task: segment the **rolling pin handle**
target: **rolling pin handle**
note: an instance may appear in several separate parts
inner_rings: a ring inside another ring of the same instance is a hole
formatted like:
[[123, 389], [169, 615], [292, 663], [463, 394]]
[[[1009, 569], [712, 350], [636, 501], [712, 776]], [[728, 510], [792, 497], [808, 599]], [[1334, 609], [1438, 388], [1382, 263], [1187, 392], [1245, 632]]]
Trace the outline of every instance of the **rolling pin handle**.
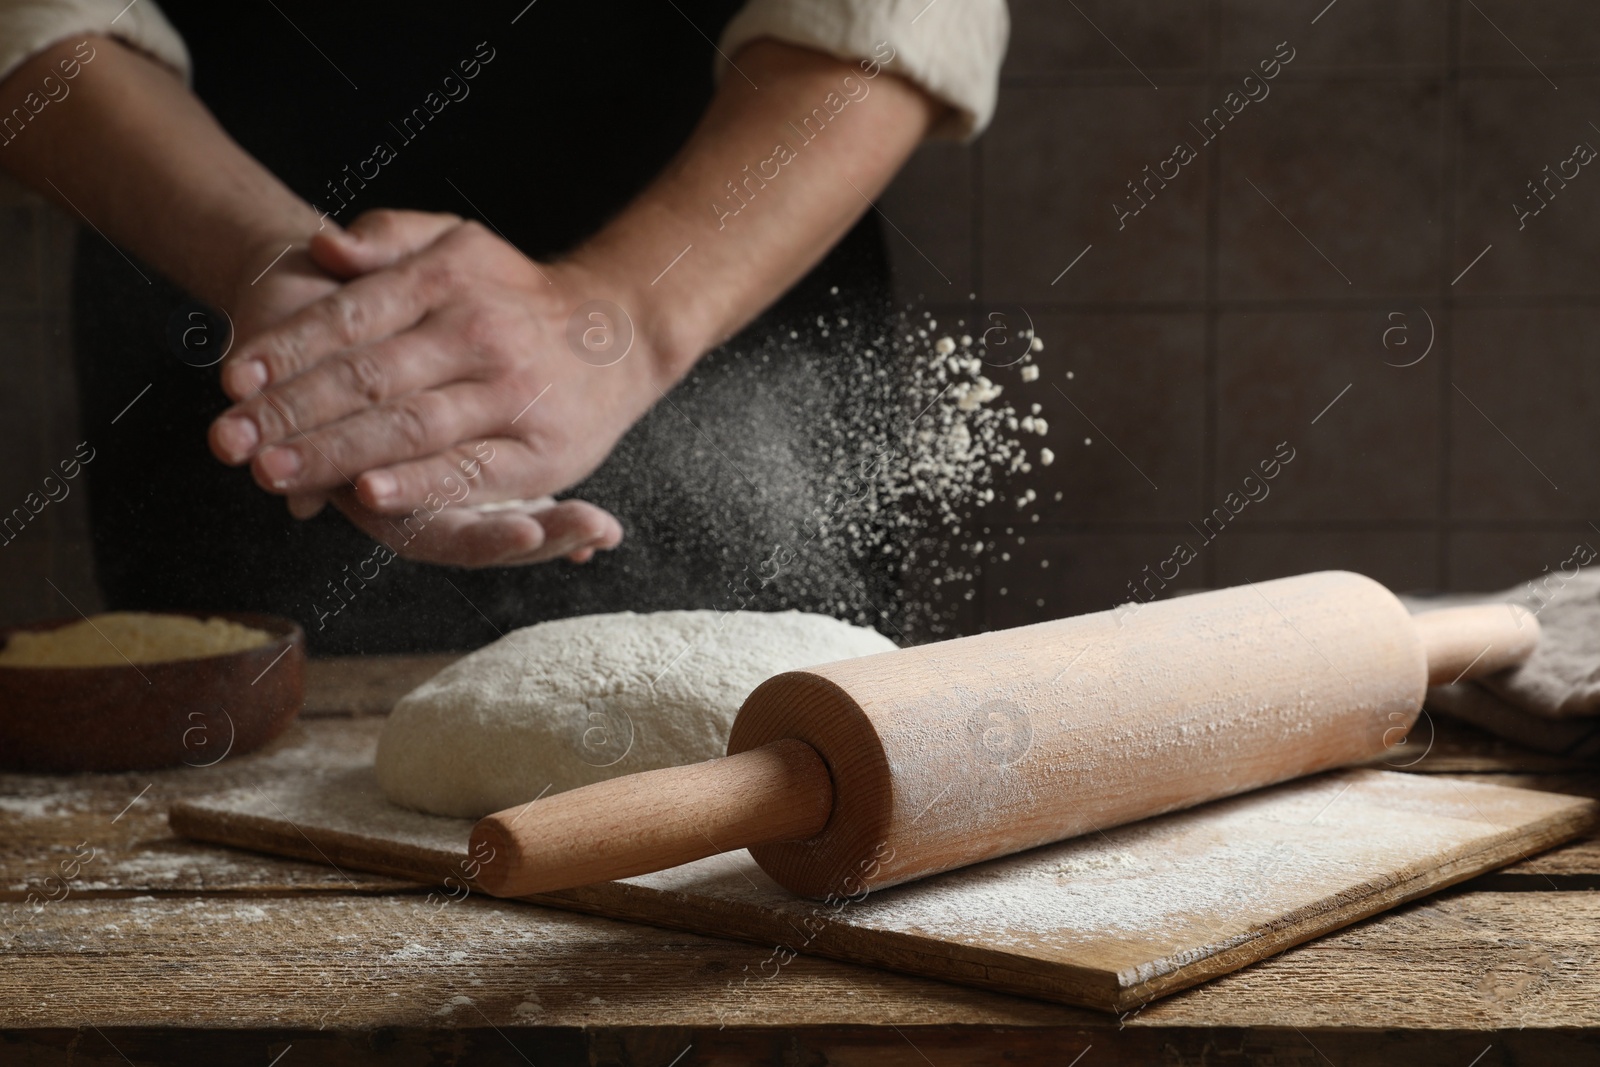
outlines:
[[468, 854], [484, 858], [475, 885], [497, 897], [518, 897], [658, 871], [712, 855], [755, 845], [810, 839], [823, 831], [832, 812], [835, 790], [826, 764], [810, 744], [787, 738], [735, 755], [696, 764], [648, 771], [595, 783], [501, 811], [481, 819], [472, 831]]
[[1525, 662], [1534, 650], [1539, 640], [1540, 626], [1534, 614], [1516, 604], [1491, 604], [1441, 609], [1417, 614], [1413, 618], [1426, 653], [1429, 686], [1450, 684], [1456, 681], [1486, 676]]

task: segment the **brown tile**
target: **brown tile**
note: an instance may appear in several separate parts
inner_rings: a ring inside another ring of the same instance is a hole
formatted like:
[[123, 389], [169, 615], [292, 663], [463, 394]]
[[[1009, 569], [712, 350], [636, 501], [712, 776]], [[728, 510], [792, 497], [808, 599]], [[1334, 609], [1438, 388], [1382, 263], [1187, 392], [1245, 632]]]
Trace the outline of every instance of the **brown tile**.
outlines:
[[[104, 609], [103, 599], [95, 579], [91, 545], [86, 534], [59, 536], [50, 541], [48, 566], [52, 581], [77, 609], [90, 614]], [[40, 614], [45, 615], [71, 613], [61, 596], [45, 587], [53, 599], [45, 602]]]
[[[1129, 585], [1145, 578], [1145, 567], [1158, 568], [1188, 531], [1176, 526], [1168, 533], [1118, 533], [1110, 532], [1028, 535], [1024, 545], [1017, 545], [1014, 538], [998, 538], [996, 552], [1009, 552], [1011, 559], [986, 562], [984, 574], [984, 622], [987, 629], [1002, 629], [1044, 620], [1106, 610], [1134, 598]], [[1181, 571], [1165, 592], [1204, 586], [1203, 561], [1197, 560]]]
[[[1295, 456], [1267, 487], [1267, 496], [1240, 509], [1242, 522], [1301, 520], [1373, 521], [1434, 519], [1438, 511], [1438, 458], [1439, 355], [1433, 354], [1411, 367], [1385, 365], [1382, 333], [1394, 323], [1383, 310], [1240, 313], [1222, 314], [1218, 324], [1218, 433], [1215, 496], [1206, 506], [1216, 506], [1285, 441]], [[1420, 312], [1412, 307], [1407, 321], [1415, 324], [1419, 356], [1424, 327]]]
[[40, 409], [37, 414], [43, 425], [42, 447], [47, 457], [70, 455], [75, 445], [81, 440], [76, 370], [70, 340], [70, 322], [67, 312], [47, 312], [39, 317], [40, 344], [38, 378], [41, 384]]
[[0, 311], [19, 312], [37, 311], [41, 296], [41, 290], [36, 252], [37, 223], [36, 218], [39, 209], [32, 206], [0, 206]]
[[[1035, 323], [1045, 347], [1035, 358], [1042, 372], [1038, 382], [1007, 384], [1007, 397], [1023, 412], [1037, 401], [1050, 430], [1042, 438], [1024, 434], [1034, 466], [1022, 484], [1035, 488], [1045, 523], [1163, 519], [1185, 521], [1196, 516], [1202, 503], [1205, 412], [1204, 320], [1200, 314], [1130, 313], [1044, 314]], [[1037, 463], [1039, 445], [1049, 447], [1057, 458], [1048, 468]]]
[[1248, 105], [1217, 137], [1211, 151], [1220, 151], [1218, 279], [1224, 299], [1340, 298], [1424, 290], [1438, 281], [1441, 234], [1439, 211], [1442, 148], [1440, 83], [1432, 79], [1381, 83], [1329, 80], [1295, 83], [1279, 80], [1260, 105]]
[[50, 589], [44, 577], [49, 574], [50, 545], [44, 538], [24, 537], [0, 546], [0, 624], [12, 624], [73, 614], [70, 607]]
[[47, 345], [37, 315], [0, 314], [0, 337], [3, 341], [3, 356], [0, 361], [0, 455], [0, 514], [8, 514], [28, 492], [36, 489], [49, 461], [43, 454], [43, 443], [46, 439], [49, 399], [42, 386], [44, 371], [50, 364], [52, 353]]
[[39, 278], [41, 307], [48, 312], [57, 312], [64, 317], [70, 302], [71, 273], [78, 231], [77, 224], [52, 207], [42, 207], [35, 216], [39, 229]]
[[[103, 609], [103, 601], [95, 582], [89, 541], [86, 535], [61, 536], [55, 529], [62, 510], [81, 494], [76, 493], [61, 503], [51, 503], [27, 525], [22, 535], [10, 541], [0, 541], [0, 624], [75, 615], [75, 608], [87, 613]], [[7, 513], [22, 500], [7, 498], [2, 505]]]
[[889, 223], [884, 229], [896, 299], [899, 304], [964, 300], [973, 287], [972, 258], [972, 147], [945, 142], [930, 142], [919, 149], [880, 198], [879, 207]]
[[1003, 89], [996, 122], [980, 143], [982, 224], [980, 237], [983, 296], [995, 301], [1041, 302], [1198, 300], [1203, 296], [1206, 170], [1204, 158], [1193, 161], [1162, 189], [1152, 181], [1153, 200], [1137, 214], [1120, 220], [1113, 205], [1138, 205], [1127, 185], [1170, 155], [1189, 118], [1198, 113], [1206, 95], [1202, 88], [1175, 85], [1159, 91], [1131, 86]]
[[[49, 536], [53, 543], [65, 544], [75, 539], [87, 542], [90, 528], [87, 483], [81, 478], [65, 483], [67, 495], [49, 506], [44, 516], [48, 521]], [[63, 456], [72, 456], [70, 451]]]
[[1600, 521], [1600, 481], [1593, 474], [1596, 455], [1600, 455], [1600, 424], [1593, 415], [1600, 406], [1600, 362], [1594, 358], [1595, 337], [1600, 335], [1600, 308], [1510, 308], [1456, 311], [1457, 335], [1449, 413], [1451, 430], [1450, 509], [1452, 517], [1494, 520], [1567, 519]]
[[1488, 70], [1536, 79], [1549, 88], [1538, 69], [1548, 74], [1561, 74], [1565, 64], [1592, 64], [1600, 51], [1600, 24], [1595, 21], [1593, 4], [1584, 0], [1542, 0], [1538, 3], [1507, 3], [1502, 0], [1480, 0], [1462, 5], [1460, 19], [1460, 54], [1463, 67], [1475, 72]]
[[1272, 55], [1279, 42], [1287, 41], [1296, 51], [1289, 71], [1336, 67], [1350, 69], [1442, 66], [1446, 58], [1448, 25], [1446, 0], [1313, 0], [1297, 5], [1270, 4], [1255, 0], [1222, 0], [1220, 7], [1220, 46], [1223, 70], [1239, 67], [1241, 75]]
[[[79, 410], [75, 365], [70, 345], [70, 331], [67, 311], [44, 312], [39, 318], [46, 365], [40, 368], [44, 393], [49, 400], [40, 406], [38, 415], [44, 422], [41, 446], [47, 469], [72, 456], [78, 443], [83, 440]], [[81, 479], [73, 482], [66, 498], [49, 508], [51, 537], [56, 538], [86, 538], [88, 533], [88, 512], [86, 487]]]
[[[1600, 257], [1595, 257], [1591, 223], [1600, 209], [1600, 158], [1586, 165], [1567, 163], [1579, 143], [1600, 150], [1600, 113], [1591, 108], [1600, 78], [1567, 77], [1558, 93], [1542, 80], [1465, 81], [1460, 88], [1459, 120], [1461, 141], [1457, 197], [1456, 244], [1448, 266], [1451, 279], [1465, 271], [1453, 288], [1457, 294], [1600, 295]], [[1537, 182], [1537, 196], [1528, 186]]]
[[1397, 592], [1433, 590], [1439, 586], [1439, 549], [1437, 536], [1430, 530], [1401, 529], [1386, 531], [1335, 531], [1312, 529], [1288, 531], [1239, 529], [1218, 537], [1212, 545], [1216, 558], [1216, 583], [1224, 587], [1319, 570], [1351, 570], [1371, 577]]
[[1600, 548], [1600, 536], [1583, 523], [1545, 528], [1504, 531], [1457, 531], [1450, 534], [1447, 543], [1447, 588], [1456, 591], [1498, 591], [1541, 578], [1548, 572], [1560, 571], [1580, 545], [1589, 547], [1590, 552]]
[[1122, 75], [1141, 82], [1146, 74], [1177, 69], [1200, 70], [1207, 65], [1207, 4], [1202, 0], [1078, 0], [1072, 7], [1053, 0], [1011, 0], [1012, 33], [1003, 76], [1035, 77], [1065, 74]]
[[41, 205], [45, 202], [41, 196], [7, 173], [0, 171], [0, 208], [23, 206], [31, 207]]

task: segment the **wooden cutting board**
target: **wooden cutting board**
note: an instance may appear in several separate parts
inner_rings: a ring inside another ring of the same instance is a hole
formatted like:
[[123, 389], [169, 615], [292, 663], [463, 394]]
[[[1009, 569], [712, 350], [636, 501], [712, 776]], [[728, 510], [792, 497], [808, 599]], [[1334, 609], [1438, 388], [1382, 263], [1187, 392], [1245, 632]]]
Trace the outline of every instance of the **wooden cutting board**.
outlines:
[[[772, 882], [742, 850], [660, 873], [525, 899], [541, 904], [755, 942], [748, 965], [728, 979], [731, 986], [772, 981], [796, 953], [808, 953], [1104, 1010], [1123, 1011], [1235, 969], [1368, 916], [1573, 838], [1594, 819], [1597, 804], [1581, 798], [1360, 768], [1337, 772], [1053, 845], [851, 900], [826, 903], [797, 898]], [[172, 805], [172, 829], [188, 837], [432, 883], [431, 900], [444, 909], [468, 894], [474, 867], [465, 850], [472, 822], [419, 814], [387, 803], [377, 786], [366, 760]]]

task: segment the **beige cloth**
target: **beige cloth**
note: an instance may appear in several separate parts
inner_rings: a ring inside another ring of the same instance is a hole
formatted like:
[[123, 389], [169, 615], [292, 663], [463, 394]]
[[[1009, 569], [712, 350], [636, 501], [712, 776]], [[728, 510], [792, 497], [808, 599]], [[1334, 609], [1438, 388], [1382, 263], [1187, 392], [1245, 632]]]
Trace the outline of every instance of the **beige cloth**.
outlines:
[[[953, 108], [952, 114], [934, 131], [934, 136], [964, 138], [980, 133], [994, 113], [999, 73], [1009, 35], [1009, 16], [1003, 0], [751, 0], [728, 26], [719, 43], [718, 77], [728, 74], [728, 58], [749, 41], [767, 37], [819, 50], [845, 60], [871, 60], [893, 55], [883, 68], [908, 79]], [[0, 0], [0, 78], [4, 78], [28, 57], [59, 41], [96, 34], [114, 37], [190, 77], [190, 60], [184, 42], [152, 0]]]
[[69, 0], [0, 0], [0, 80], [31, 56], [59, 42], [96, 35], [113, 37], [169, 66], [188, 80], [191, 63], [184, 42], [152, 0]]
[[718, 77], [730, 75], [729, 57], [753, 39], [768, 37], [816, 49], [845, 60], [879, 60], [887, 71], [906, 78], [954, 110], [933, 132], [934, 137], [962, 139], [974, 137], [986, 127], [995, 111], [999, 74], [1009, 35], [1009, 14], [1004, 0], [751, 0], [727, 27], [719, 44]]
[[1401, 598], [1412, 613], [1443, 607], [1485, 603], [1510, 603], [1535, 614], [1541, 626], [1540, 644], [1524, 665], [1479, 680], [1430, 688], [1427, 698], [1428, 707], [1460, 718], [1505, 738], [1541, 750], [1579, 756], [1600, 756], [1600, 567], [1567, 574], [1558, 571], [1500, 593]]

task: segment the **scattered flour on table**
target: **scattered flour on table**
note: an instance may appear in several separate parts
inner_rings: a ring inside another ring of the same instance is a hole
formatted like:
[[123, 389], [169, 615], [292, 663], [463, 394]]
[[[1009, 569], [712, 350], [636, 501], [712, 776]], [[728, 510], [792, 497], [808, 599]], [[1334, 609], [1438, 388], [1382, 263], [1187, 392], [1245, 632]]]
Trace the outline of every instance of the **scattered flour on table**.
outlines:
[[0, 796], [0, 812], [29, 820], [55, 818], [88, 810], [88, 803], [82, 793], [49, 792], [29, 795]]
[[459, 1009], [465, 1007], [474, 1007], [475, 1003], [471, 998], [464, 995], [457, 995], [452, 997], [436, 1010], [435, 1014], [439, 1016], [450, 1015]]
[[1504, 830], [1491, 798], [1463, 794], [1458, 783], [1408, 780], [1423, 776], [1354, 772], [1299, 782], [1010, 856], [876, 892], [838, 908], [794, 897], [772, 883], [745, 853], [729, 854], [626, 881], [663, 892], [778, 911], [796, 931], [810, 929], [812, 920], [1027, 954], [1062, 954], [1066, 959], [1087, 944], [1136, 945], [1140, 981], [1259, 937], [1263, 928], [1368, 886], [1385, 884]]
[[1495, 828], [1482, 822], [1407, 810], [1400, 805], [1417, 805], [1420, 790], [1414, 785], [1391, 802], [1386, 782], [1369, 778], [1348, 787], [1338, 779], [1313, 780], [1001, 859], [873, 895], [852, 920], [862, 925], [1009, 946], [1061, 947], [1107, 937], [1162, 937], [1211, 951], [1255, 937], [1257, 927], [1370, 881], [1391, 879], [1428, 855], [1454, 848]]
[[794, 612], [671, 611], [643, 614], [627, 612], [560, 619], [520, 629], [454, 664], [400, 700], [386, 722], [377, 748], [376, 775], [384, 794], [396, 804], [433, 814], [474, 818], [546, 795], [626, 774], [723, 756], [734, 716], [748, 693], [768, 677], [786, 671], [894, 649], [894, 643], [879, 633], [823, 616]]
[[1064, 859], [1045, 868], [1042, 874], [1052, 877], [1081, 877], [1116, 873], [1125, 874], [1138, 865], [1138, 859], [1128, 852], [1091, 852], [1085, 854]]

